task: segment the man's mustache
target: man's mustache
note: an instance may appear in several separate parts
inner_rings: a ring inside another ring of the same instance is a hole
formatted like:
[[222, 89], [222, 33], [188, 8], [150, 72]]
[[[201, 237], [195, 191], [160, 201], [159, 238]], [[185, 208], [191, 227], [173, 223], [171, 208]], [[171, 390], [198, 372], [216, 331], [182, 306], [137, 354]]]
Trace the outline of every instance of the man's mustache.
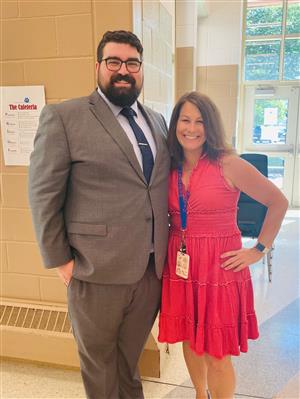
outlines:
[[125, 75], [117, 74], [111, 77], [111, 82], [112, 84], [116, 82], [123, 81], [125, 81], [132, 84], [133, 85], [135, 85], [136, 81], [135, 80], [132, 76], [128, 75]]

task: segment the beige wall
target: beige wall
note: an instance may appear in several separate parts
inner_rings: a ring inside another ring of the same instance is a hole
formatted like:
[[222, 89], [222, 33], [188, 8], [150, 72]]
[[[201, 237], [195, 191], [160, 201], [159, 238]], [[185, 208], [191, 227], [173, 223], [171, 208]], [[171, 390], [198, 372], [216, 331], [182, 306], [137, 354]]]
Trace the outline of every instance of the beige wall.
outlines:
[[233, 1], [229, 0], [225, 2], [214, 2], [210, 1], [204, 2], [204, 11], [198, 19], [197, 40], [197, 75], [196, 84], [197, 90], [202, 91], [212, 98], [219, 108], [223, 119], [227, 136], [230, 142], [236, 135], [236, 128], [238, 97], [239, 73], [242, 42], [242, 11], [243, 1]]
[[[141, 13], [133, 13], [132, 1], [104, 1], [35, 1], [23, 0], [21, 1], [4, 1], [2, 7], [2, 34], [1, 85], [45, 85], [46, 102], [58, 102], [69, 98], [87, 95], [96, 87], [94, 68], [96, 49], [100, 38], [106, 30], [123, 29], [132, 31], [133, 23], [141, 28], [139, 35], [145, 47], [145, 73], [144, 102], [152, 108], [161, 112], [167, 116], [172, 106], [172, 16], [161, 2], [134, 2], [135, 7], [139, 5]], [[27, 167], [4, 167], [1, 150], [2, 226], [1, 249], [2, 268], [1, 272], [3, 297], [32, 301], [45, 302], [65, 303], [66, 299], [65, 289], [57, 277], [55, 271], [43, 269], [33, 230], [27, 197]]]
[[194, 77], [196, 68], [195, 65], [195, 47], [177, 47], [176, 50], [176, 99], [178, 100], [180, 96], [181, 96], [187, 92], [195, 90], [195, 81]]
[[235, 133], [236, 126], [237, 110], [238, 86], [238, 65], [217, 65], [211, 66], [197, 66], [197, 90], [207, 95], [215, 102], [221, 113], [222, 118], [227, 136], [229, 141], [231, 140]]
[[[80, 1], [58, 0], [2, 0], [1, 5], [1, 86], [45, 85], [46, 103], [59, 102], [70, 98], [88, 95], [96, 86], [94, 67], [96, 60], [96, 49], [99, 41], [105, 31], [120, 29], [135, 31], [143, 42], [145, 53], [145, 81], [144, 90], [140, 100], [167, 116], [171, 112], [173, 99], [172, 68], [172, 21], [174, 17], [160, 1], [112, 1], [86, 0]], [[18, 320], [21, 308], [27, 310], [28, 314], [38, 314], [39, 309], [53, 309], [53, 305], [58, 306], [60, 316], [66, 317], [66, 289], [57, 276], [55, 270], [44, 270], [33, 230], [27, 195], [27, 178], [28, 168], [24, 166], [5, 166], [1, 149], [1, 214], [1, 275], [1, 295], [4, 305], [4, 313], [8, 315], [2, 333], [4, 355], [71, 365], [79, 365], [73, 340], [69, 334], [55, 332], [44, 334], [42, 330], [32, 333], [31, 327], [21, 328], [13, 322]], [[159, 353], [153, 337], [149, 337], [140, 365], [143, 375], [159, 376]]]
[[176, 100], [187, 92], [194, 91], [196, 88], [196, 62], [197, 40], [197, 18], [198, 6], [197, 2], [192, 2], [188, 0], [183, 0], [176, 3]]
[[144, 84], [144, 103], [153, 109], [163, 114], [168, 121], [171, 114], [173, 102], [173, 48], [172, 25], [173, 17], [171, 13], [161, 1], [143, 1], [141, 12], [142, 16], [141, 21], [141, 28], [144, 47], [144, 69], [145, 73]]
[[[58, 102], [64, 99], [85, 95], [92, 91], [95, 86], [94, 69], [94, 53], [95, 31], [93, 27], [93, 18], [94, 14], [92, 1], [82, 1], [72, 2], [66, 1], [54, 2], [21, 0], [23, 1], [2, 1], [2, 34], [1, 85], [45, 85], [46, 102]], [[49, 271], [43, 269], [33, 230], [27, 197], [27, 167], [18, 167], [4, 166], [1, 150], [1, 181], [2, 201], [1, 208], [2, 218], [1, 247], [3, 262], [1, 273], [2, 283], [2, 297], [41, 302], [65, 302], [65, 289], [53, 270]]]

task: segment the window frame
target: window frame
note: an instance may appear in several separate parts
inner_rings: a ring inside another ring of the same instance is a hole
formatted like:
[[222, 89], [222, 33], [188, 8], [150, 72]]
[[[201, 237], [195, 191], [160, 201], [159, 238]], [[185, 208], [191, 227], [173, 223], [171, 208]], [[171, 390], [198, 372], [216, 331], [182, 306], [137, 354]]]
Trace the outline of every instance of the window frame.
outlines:
[[[284, 79], [284, 67], [285, 39], [300, 39], [300, 33], [286, 33], [286, 28], [289, 0], [281, 0], [282, 8], [282, 19], [281, 34], [267, 35], [262, 35], [252, 36], [246, 35], [247, 25], [247, 18], [248, 2], [247, 0], [243, 2], [243, 13], [242, 36], [242, 66], [241, 70], [242, 80], [245, 84], [263, 84], [261, 83], [269, 84], [281, 82], [284, 83], [292, 83], [299, 82], [299, 79]], [[279, 61], [279, 66], [278, 79], [268, 80], [246, 80], [246, 50], [247, 44], [251, 44], [251, 42], [257, 42], [261, 41], [270, 43], [275, 40], [280, 40]], [[259, 2], [256, 6], [259, 7]]]

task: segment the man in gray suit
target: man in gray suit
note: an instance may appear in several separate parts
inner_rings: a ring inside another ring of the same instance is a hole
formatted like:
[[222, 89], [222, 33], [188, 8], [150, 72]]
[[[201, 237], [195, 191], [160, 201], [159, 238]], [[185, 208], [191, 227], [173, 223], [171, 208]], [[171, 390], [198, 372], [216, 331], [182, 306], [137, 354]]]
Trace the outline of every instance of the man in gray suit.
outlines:
[[168, 231], [167, 210], [167, 184], [169, 168], [169, 157], [165, 139], [167, 128], [162, 116], [136, 101], [143, 85], [142, 46], [138, 38], [131, 32], [115, 31], [106, 33], [98, 45], [96, 66], [98, 89], [89, 96], [68, 101], [55, 105], [47, 105], [43, 109], [31, 159], [29, 178], [30, 201], [35, 229], [44, 263], [47, 268], [56, 268], [61, 278], [68, 288], [68, 306], [74, 334], [78, 346], [83, 380], [88, 399], [126, 399], [143, 398], [142, 386], [137, 369], [137, 364], [159, 308], [161, 288], [160, 281], [166, 253]]

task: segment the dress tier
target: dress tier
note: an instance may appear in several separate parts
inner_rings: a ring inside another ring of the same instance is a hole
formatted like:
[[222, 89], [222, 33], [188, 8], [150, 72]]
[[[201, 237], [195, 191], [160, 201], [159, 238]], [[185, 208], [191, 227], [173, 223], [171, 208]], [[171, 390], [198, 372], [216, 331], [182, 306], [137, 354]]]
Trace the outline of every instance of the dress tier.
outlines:
[[187, 280], [177, 276], [175, 272], [177, 251], [180, 247], [181, 236], [180, 227], [180, 214], [178, 200], [178, 175], [177, 170], [173, 170], [170, 175], [169, 188], [169, 211], [171, 219], [167, 260], [163, 275], [163, 282], [162, 301], [159, 322], [159, 341], [171, 343], [182, 341], [189, 341], [191, 349], [200, 355], [207, 353], [219, 359], [226, 355], [239, 355], [241, 351], [246, 353], [248, 348], [247, 339], [256, 339], [259, 335], [254, 307], [253, 290], [250, 273], [248, 267], [239, 272], [225, 271], [219, 266], [226, 260], [219, 257], [222, 253], [241, 248], [241, 235], [236, 223], [237, 209], [237, 204], [240, 192], [230, 187], [224, 179], [220, 162], [212, 162], [205, 157], [200, 160], [190, 176], [189, 188], [190, 194], [187, 210], [186, 250], [190, 257], [190, 266], [189, 275]]

